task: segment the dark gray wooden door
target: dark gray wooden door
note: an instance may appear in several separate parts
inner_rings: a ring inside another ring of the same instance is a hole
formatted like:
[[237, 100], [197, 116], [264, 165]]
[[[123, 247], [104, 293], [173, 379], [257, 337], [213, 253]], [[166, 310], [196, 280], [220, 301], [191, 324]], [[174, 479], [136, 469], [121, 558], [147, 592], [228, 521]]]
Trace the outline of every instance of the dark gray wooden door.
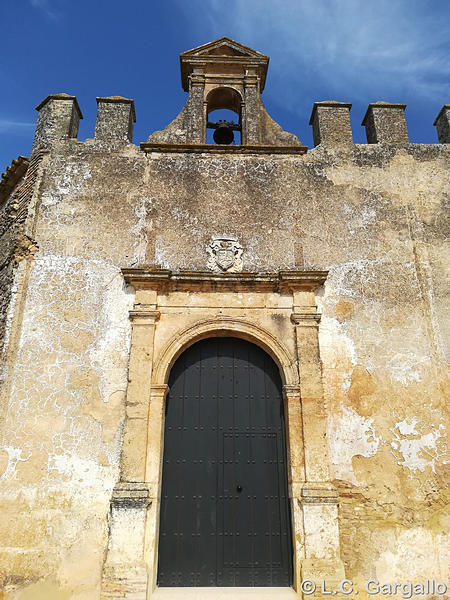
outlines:
[[287, 485], [285, 434], [280, 374], [274, 362], [262, 349], [244, 340], [233, 338], [210, 338], [196, 343], [184, 352], [173, 366], [169, 381], [170, 388], [166, 408], [159, 548], [158, 586], [289, 586], [292, 582], [292, 552]]

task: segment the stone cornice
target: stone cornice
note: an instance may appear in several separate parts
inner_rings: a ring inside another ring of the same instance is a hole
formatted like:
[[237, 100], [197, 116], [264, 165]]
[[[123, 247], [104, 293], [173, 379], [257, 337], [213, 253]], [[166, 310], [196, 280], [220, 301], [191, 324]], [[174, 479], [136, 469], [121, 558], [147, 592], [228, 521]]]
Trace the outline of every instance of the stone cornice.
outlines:
[[269, 273], [253, 273], [249, 272], [227, 273], [216, 273], [209, 271], [187, 271], [173, 272], [169, 270], [159, 269], [133, 268], [125, 268], [121, 270], [125, 281], [135, 289], [147, 289], [172, 288], [179, 289], [187, 286], [190, 288], [199, 286], [204, 287], [231, 289], [253, 288], [276, 291], [283, 287], [292, 290], [304, 290], [313, 291], [325, 283], [328, 271], [286, 270]]
[[321, 319], [321, 315], [317, 313], [307, 312], [295, 312], [291, 314], [291, 320], [294, 324], [299, 325], [315, 326], [319, 324]]
[[158, 320], [160, 316], [160, 312], [156, 310], [146, 309], [144, 310], [135, 308], [129, 312], [130, 317], [132, 321], [136, 324], [152, 322], [154, 323]]
[[151, 504], [150, 491], [148, 485], [142, 482], [119, 482], [114, 488], [111, 501], [112, 505], [118, 505], [127, 508], [132, 508], [147, 507]]
[[149, 142], [141, 142], [140, 149], [146, 153], [155, 152], [177, 153], [218, 154], [258, 154], [303, 155], [308, 151], [308, 146], [279, 146], [257, 145], [228, 145], [206, 144], [193, 144], [183, 143], [177, 144]]
[[302, 486], [301, 493], [299, 500], [300, 504], [338, 504], [339, 498], [336, 488], [330, 482], [321, 482], [317, 483], [306, 483]]
[[[180, 54], [180, 65], [182, 86], [185, 91], [188, 91], [188, 80], [189, 76], [195, 68], [199, 66], [204, 67], [209, 64], [217, 65], [226, 64], [229, 66], [234, 65], [237, 71], [244, 71], [250, 67], [256, 68], [261, 81], [261, 92], [264, 88], [267, 72], [269, 57], [253, 49], [227, 37], [221, 37], [221, 38], [184, 52]], [[220, 48], [228, 48], [227, 52], [220, 52]]]
[[300, 398], [301, 390], [300, 391], [300, 386], [296, 385], [284, 385], [283, 388], [283, 395], [287, 398], [293, 398], [297, 400]]

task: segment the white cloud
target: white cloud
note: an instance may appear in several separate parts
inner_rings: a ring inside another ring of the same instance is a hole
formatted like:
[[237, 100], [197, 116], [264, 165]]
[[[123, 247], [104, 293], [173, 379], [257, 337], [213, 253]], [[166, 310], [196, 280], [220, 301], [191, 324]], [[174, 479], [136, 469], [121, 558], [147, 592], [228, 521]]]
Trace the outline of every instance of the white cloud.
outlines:
[[[372, 101], [413, 96], [428, 100], [440, 98], [443, 103], [450, 94], [450, 77], [448, 35], [445, 3], [402, 0], [378, 0], [374, 4], [353, 0], [229, 0], [224, 7], [223, 0], [211, 0], [208, 4], [207, 21], [217, 36], [226, 35], [269, 55], [276, 66], [270, 73], [272, 89], [282, 85], [283, 97], [277, 101], [294, 112], [304, 111], [300, 91], [319, 87], [326, 90], [330, 97], [320, 99]], [[185, 11], [191, 27], [201, 28], [205, 21], [192, 11], [193, 6], [190, 2], [178, 5]]]
[[34, 127], [36, 123], [21, 122], [8, 119], [0, 119], [0, 133], [10, 133], [23, 134], [28, 136], [30, 132], [30, 129]]
[[41, 10], [45, 13], [46, 16], [55, 21], [58, 20], [59, 16], [57, 12], [52, 8], [50, 6], [50, 0], [30, 0], [32, 6]]

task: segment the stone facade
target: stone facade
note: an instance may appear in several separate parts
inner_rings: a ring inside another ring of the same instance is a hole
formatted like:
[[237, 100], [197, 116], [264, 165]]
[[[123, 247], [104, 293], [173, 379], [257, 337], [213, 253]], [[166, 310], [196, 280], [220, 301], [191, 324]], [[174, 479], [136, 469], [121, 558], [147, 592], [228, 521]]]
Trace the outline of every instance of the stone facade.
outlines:
[[[181, 54], [182, 83], [189, 95], [186, 106], [171, 124], [139, 146], [132, 144], [133, 101], [121, 97], [98, 98], [98, 119], [94, 138], [81, 143], [76, 137], [80, 111], [73, 95], [49, 95], [40, 105], [33, 154], [14, 162], [0, 183], [2, 258], [0, 276], [3, 347], [0, 468], [0, 597], [5, 600], [70, 599], [149, 599], [155, 591], [164, 408], [169, 370], [184, 348], [203, 337], [223, 335], [246, 338], [264, 348], [278, 364], [282, 380], [288, 440], [289, 482], [294, 548], [294, 588], [301, 597], [301, 580], [309, 579], [332, 587], [345, 578], [353, 581], [362, 599], [367, 579], [382, 583], [448, 581], [448, 514], [445, 459], [448, 415], [445, 401], [448, 325], [444, 317], [447, 288], [445, 283], [449, 152], [445, 104], [436, 121], [441, 144], [409, 144], [402, 105], [370, 104], [365, 119], [369, 144], [353, 144], [347, 102], [317, 102], [311, 116], [316, 147], [308, 151], [294, 135], [283, 131], [267, 114], [260, 99], [267, 71], [268, 57], [226, 38]], [[208, 114], [214, 108], [231, 108], [239, 114], [243, 145], [217, 146], [204, 143]], [[223, 239], [219, 269], [211, 268], [211, 243]]]

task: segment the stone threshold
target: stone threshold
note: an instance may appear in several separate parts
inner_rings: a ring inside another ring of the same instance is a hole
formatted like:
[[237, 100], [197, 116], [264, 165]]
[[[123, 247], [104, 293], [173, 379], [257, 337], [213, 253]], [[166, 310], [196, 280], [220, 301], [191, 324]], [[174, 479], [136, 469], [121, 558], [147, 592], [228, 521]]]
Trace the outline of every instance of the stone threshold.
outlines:
[[283, 587], [157, 587], [151, 596], [151, 600], [251, 600], [293, 600], [298, 597], [293, 588]]

